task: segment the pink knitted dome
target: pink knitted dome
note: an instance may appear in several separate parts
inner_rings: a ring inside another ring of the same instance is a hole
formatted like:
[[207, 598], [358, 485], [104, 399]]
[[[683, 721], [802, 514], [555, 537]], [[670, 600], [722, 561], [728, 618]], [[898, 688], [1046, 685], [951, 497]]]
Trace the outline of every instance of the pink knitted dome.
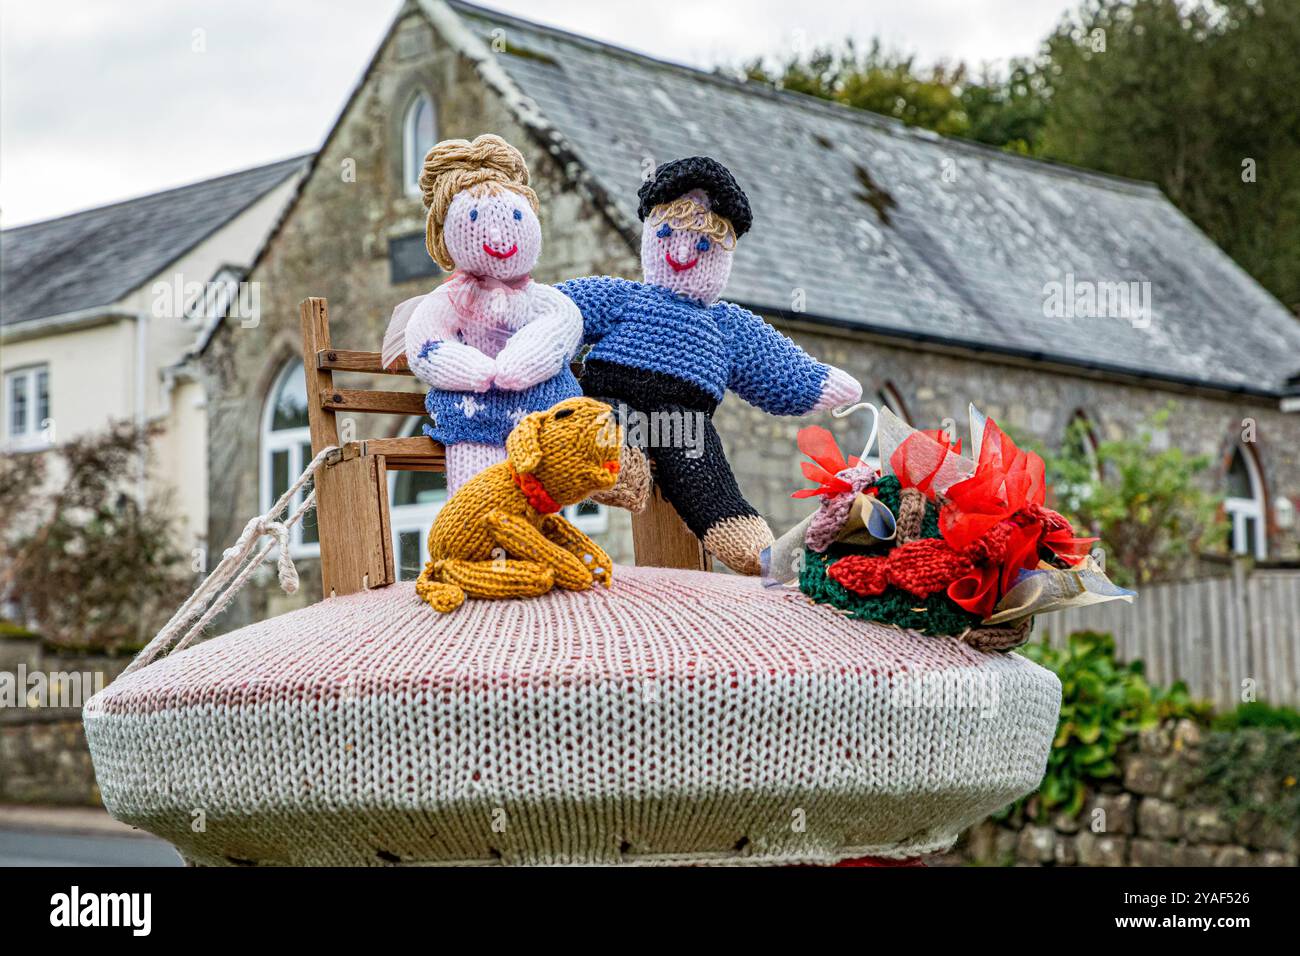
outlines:
[[613, 588], [518, 601], [470, 602], [453, 614], [436, 615], [404, 584], [330, 600], [226, 634], [126, 675], [95, 696], [85, 708], [86, 731], [105, 804], [115, 817], [172, 841], [187, 859], [200, 864], [557, 863], [826, 863], [859, 856], [905, 857], [946, 848], [960, 830], [1039, 785], [1055, 728], [1061, 691], [1056, 676], [1017, 655], [985, 655], [949, 638], [929, 638], [845, 618], [789, 589], [764, 589], [755, 579], [653, 568], [618, 568]]

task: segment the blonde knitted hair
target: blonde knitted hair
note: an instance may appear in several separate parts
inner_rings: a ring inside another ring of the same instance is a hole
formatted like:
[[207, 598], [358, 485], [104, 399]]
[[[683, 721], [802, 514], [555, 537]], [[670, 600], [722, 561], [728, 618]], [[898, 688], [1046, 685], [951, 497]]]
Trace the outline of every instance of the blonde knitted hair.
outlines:
[[539, 209], [538, 197], [529, 186], [529, 173], [523, 156], [517, 149], [495, 134], [482, 134], [472, 142], [463, 139], [445, 140], [436, 144], [426, 155], [419, 182], [424, 203], [428, 210], [426, 225], [426, 247], [431, 257], [446, 271], [455, 267], [444, 242], [443, 228], [449, 206], [457, 194], [469, 190], [473, 196], [495, 195], [502, 189], [508, 189], [524, 197], [536, 213]]
[[651, 212], [650, 218], [653, 223], [666, 222], [675, 229], [691, 230], [710, 237], [726, 249], [733, 249], [737, 239], [733, 225], [728, 219], [708, 209], [691, 198], [684, 196], [672, 201], [655, 206]]

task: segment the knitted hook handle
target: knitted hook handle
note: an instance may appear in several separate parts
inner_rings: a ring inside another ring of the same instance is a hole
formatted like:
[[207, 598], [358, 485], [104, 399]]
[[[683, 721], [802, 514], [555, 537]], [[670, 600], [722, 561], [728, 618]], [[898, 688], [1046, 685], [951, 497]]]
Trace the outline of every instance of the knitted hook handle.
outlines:
[[868, 409], [872, 412], [873, 420], [870, 432], [867, 441], [859, 458], [865, 461], [877, 438], [879, 427], [879, 408], [870, 402], [860, 402], [853, 405], [836, 408], [831, 411], [832, 416], [836, 418], [845, 418], [860, 409]]

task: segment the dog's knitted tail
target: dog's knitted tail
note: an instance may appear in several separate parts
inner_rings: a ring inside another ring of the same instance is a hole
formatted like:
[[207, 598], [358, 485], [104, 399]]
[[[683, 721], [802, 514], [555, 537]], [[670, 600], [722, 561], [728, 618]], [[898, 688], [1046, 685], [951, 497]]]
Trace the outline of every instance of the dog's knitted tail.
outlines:
[[439, 613], [446, 613], [454, 610], [462, 604], [466, 597], [465, 591], [457, 585], [438, 580], [439, 575], [434, 562], [428, 562], [416, 582], [415, 589], [418, 596]]

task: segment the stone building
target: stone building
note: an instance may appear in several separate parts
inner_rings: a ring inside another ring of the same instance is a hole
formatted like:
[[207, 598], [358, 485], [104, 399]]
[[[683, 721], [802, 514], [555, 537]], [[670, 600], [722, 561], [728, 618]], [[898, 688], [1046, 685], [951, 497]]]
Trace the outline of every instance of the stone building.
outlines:
[[[1151, 186], [1017, 156], [907, 127], [875, 115], [682, 67], [458, 2], [412, 0], [398, 15], [248, 275], [261, 289], [260, 323], [225, 322], [208, 341], [201, 363], [208, 396], [210, 541], [227, 544], [308, 458], [299, 355], [298, 302], [309, 294], [328, 297], [338, 347], [377, 350], [392, 306], [435, 285], [441, 277], [423, 250], [424, 211], [413, 183], [425, 150], [437, 139], [497, 132], [524, 151], [541, 203], [545, 250], [535, 276], [544, 282], [593, 273], [639, 275], [635, 192], [645, 171], [670, 158], [707, 152], [732, 168], [754, 204], [755, 226], [740, 244], [728, 297], [763, 314], [813, 354], [857, 374], [868, 394], [919, 426], [964, 421], [967, 402], [1048, 446], [1059, 443], [1069, 422], [1083, 416], [1098, 439], [1127, 434], [1167, 402], [1175, 407], [1160, 440], [1216, 461], [1204, 480], [1228, 495], [1234, 548], [1267, 559], [1300, 553], [1293, 516], [1300, 494], [1300, 416], [1283, 410], [1300, 368], [1300, 324]], [[789, 493], [803, 484], [793, 439], [802, 421], [769, 417], [730, 397], [715, 418], [745, 492], [779, 532], [803, 514]], [[406, 576], [418, 569], [419, 539], [440, 502], [437, 480], [408, 474], [393, 480], [394, 531]], [[267, 581], [242, 595], [226, 627], [312, 600], [311, 527], [295, 542], [308, 588], [286, 600]], [[596, 510], [582, 515], [621, 561], [631, 560], [627, 515]], [[828, 423], [853, 451], [865, 438], [861, 415]], [[391, 434], [392, 422], [357, 421], [357, 435]]]

